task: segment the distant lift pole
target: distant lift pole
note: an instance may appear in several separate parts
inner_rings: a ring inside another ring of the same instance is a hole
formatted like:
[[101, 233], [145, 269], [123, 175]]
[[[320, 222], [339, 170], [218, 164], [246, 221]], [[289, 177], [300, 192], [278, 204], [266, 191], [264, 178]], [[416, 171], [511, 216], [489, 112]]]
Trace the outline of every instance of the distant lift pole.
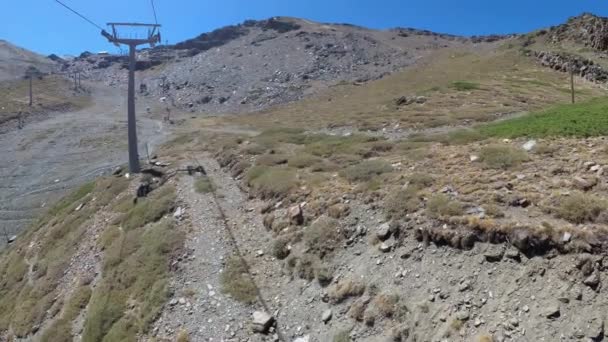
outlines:
[[[112, 34], [102, 30], [101, 34], [111, 42], [117, 46], [124, 44], [129, 46], [129, 72], [128, 95], [128, 137], [129, 159], [129, 168], [131, 173], [140, 173], [137, 137], [135, 106], [135, 80], [136, 50], [138, 45], [148, 44], [153, 47], [162, 40], [158, 28], [162, 25], [154, 24], [128, 23], [107, 23], [112, 29]], [[146, 39], [138, 39], [120, 38], [117, 32], [117, 27], [139, 27], [148, 28], [148, 35]]]

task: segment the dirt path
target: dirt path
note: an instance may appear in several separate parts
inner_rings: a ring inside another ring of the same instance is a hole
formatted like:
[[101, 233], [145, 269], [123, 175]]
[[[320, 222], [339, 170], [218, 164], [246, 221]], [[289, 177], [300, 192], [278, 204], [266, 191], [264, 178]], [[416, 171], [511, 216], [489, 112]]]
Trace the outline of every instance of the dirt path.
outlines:
[[[117, 89], [96, 85], [88, 85], [92, 88], [93, 106], [83, 110], [67, 113], [56, 113], [43, 120], [27, 125], [23, 130], [16, 130], [0, 135], [0, 198], [0, 232], [7, 230], [8, 234], [14, 234], [31, 222], [36, 215], [62, 194], [78, 185], [99, 175], [126, 161], [126, 101], [125, 93]], [[146, 142], [152, 147], [163, 141], [168, 134], [168, 129], [158, 120], [150, 118], [146, 113], [146, 104], [138, 100], [138, 130], [140, 146], [140, 154], [144, 155]]]

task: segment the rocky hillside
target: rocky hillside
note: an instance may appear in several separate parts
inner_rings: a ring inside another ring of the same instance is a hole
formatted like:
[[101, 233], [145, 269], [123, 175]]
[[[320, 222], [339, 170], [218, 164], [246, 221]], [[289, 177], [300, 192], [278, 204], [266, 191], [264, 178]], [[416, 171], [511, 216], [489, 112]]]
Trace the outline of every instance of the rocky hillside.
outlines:
[[25, 71], [28, 67], [33, 66], [46, 73], [50, 72], [56, 69], [57, 65], [50, 59], [14, 45], [4, 40], [0, 40], [0, 81], [13, 80], [23, 77]]
[[551, 42], [555, 44], [562, 44], [567, 42], [575, 44], [581, 44], [598, 51], [604, 51], [608, 50], [608, 18], [603, 17], [599, 17], [590, 13], [585, 13], [579, 16], [570, 18], [567, 23], [545, 30]]
[[[195, 111], [216, 112], [254, 111], [273, 105], [297, 100], [307, 95], [341, 82], [359, 83], [377, 79], [408, 66], [441, 48], [469, 46], [504, 39], [500, 36], [466, 38], [412, 29], [399, 28], [385, 31], [380, 31], [344, 24], [323, 24], [301, 19], [280, 17], [259, 21], [247, 21], [241, 24], [222, 28], [175, 45], [142, 51], [139, 56], [138, 69], [145, 69], [140, 76], [142, 94], [163, 98], [177, 106]], [[67, 67], [86, 69], [92, 77], [120, 86], [125, 85], [124, 60], [115, 56], [88, 56], [77, 60]]]

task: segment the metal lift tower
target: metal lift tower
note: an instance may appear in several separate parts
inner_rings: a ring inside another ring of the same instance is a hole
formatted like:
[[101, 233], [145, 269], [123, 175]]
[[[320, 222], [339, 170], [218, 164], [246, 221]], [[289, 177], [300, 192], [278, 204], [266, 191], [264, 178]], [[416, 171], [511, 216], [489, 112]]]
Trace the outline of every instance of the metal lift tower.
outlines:
[[[140, 171], [136, 125], [135, 102], [135, 80], [136, 50], [138, 45], [148, 44], [153, 47], [162, 40], [158, 28], [162, 25], [154, 24], [128, 23], [107, 23], [112, 29], [112, 35], [103, 29], [101, 33], [108, 41], [118, 46], [122, 44], [129, 46], [129, 66], [128, 101], [128, 137], [129, 159], [129, 168], [131, 173], [139, 173]], [[133, 27], [148, 28], [147, 38], [142, 39], [124, 38], [120, 38], [116, 28], [121, 27]]]

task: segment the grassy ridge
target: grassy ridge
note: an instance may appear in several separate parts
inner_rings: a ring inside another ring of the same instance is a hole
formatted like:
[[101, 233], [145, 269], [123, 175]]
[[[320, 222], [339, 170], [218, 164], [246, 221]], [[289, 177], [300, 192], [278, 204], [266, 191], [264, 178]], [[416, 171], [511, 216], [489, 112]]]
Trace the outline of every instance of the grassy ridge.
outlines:
[[512, 138], [524, 136], [533, 137], [567, 136], [576, 137], [584, 137], [608, 135], [608, 98], [604, 97], [575, 104], [559, 105], [549, 109], [522, 117], [491, 124], [481, 126], [477, 128], [483, 137], [499, 137]]

